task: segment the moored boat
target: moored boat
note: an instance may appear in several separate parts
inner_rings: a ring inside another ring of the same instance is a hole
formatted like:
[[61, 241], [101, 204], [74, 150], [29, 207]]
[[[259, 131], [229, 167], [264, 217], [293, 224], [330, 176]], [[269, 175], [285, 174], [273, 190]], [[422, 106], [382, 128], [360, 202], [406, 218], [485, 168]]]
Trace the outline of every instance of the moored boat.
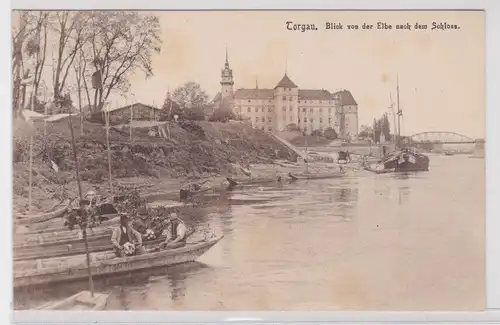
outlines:
[[55, 310], [78, 311], [84, 310], [87, 311], [93, 311], [102, 310], [106, 307], [107, 301], [109, 294], [97, 293], [92, 294], [88, 291], [82, 291], [78, 293], [60, 301], [54, 303], [50, 302], [35, 309], [40, 310]]
[[[20, 231], [17, 228], [14, 238], [15, 245], [22, 245], [32, 243], [37, 243], [48, 242], [56, 240], [60, 240], [66, 238], [74, 238], [79, 231], [80, 230], [69, 230], [67, 226], [64, 225], [64, 221], [60, 221], [60, 225], [50, 228], [43, 229], [37, 230], [31, 230], [28, 227], [25, 231]], [[99, 222], [97, 226], [92, 229], [95, 229], [102, 227], [109, 226], [117, 224], [117, 220], [118, 214], [112, 215], [106, 215], [104, 221]], [[88, 232], [92, 233], [94, 230], [89, 230]]]
[[389, 154], [382, 158], [380, 162], [374, 166], [370, 165], [366, 165], [364, 168], [365, 170], [379, 174], [385, 173], [398, 172], [407, 172], [428, 171], [430, 162], [428, 156], [422, 154], [417, 152], [413, 149], [409, 148], [403, 148], [403, 149], [395, 151]]
[[15, 223], [18, 225], [28, 225], [32, 224], [45, 222], [53, 219], [63, 217], [66, 212], [71, 204], [71, 200], [66, 200], [61, 203], [52, 211], [39, 214], [35, 215], [15, 215]]
[[288, 176], [292, 181], [301, 180], [312, 180], [329, 179], [340, 178], [344, 176], [345, 172], [341, 171], [343, 172], [327, 173], [316, 173], [318, 174], [310, 173], [289, 173]]
[[[85, 246], [83, 238], [75, 238], [75, 239], [64, 241], [58, 241], [47, 243], [22, 246], [16, 246], [13, 250], [13, 260], [16, 261], [40, 258], [49, 258], [67, 256], [79, 254], [83, 254], [85, 251]], [[110, 240], [112, 231], [109, 228], [104, 234], [88, 237], [88, 246], [89, 252], [101, 252], [111, 249], [111, 245]], [[157, 244], [166, 239], [165, 235], [151, 240], [144, 239], [143, 243], [145, 246]]]
[[[179, 248], [145, 253], [147, 254], [121, 258], [117, 258], [112, 251], [91, 254], [91, 260], [90, 267], [92, 274], [96, 277], [157, 267], [174, 265], [194, 261], [206, 252], [224, 237], [221, 235], [213, 239], [196, 242], [187, 243], [186, 246]], [[33, 260], [16, 262], [14, 264], [14, 288], [68, 281], [85, 278], [88, 276], [87, 266], [85, 260], [85, 255], [79, 255], [62, 258]]]
[[240, 185], [248, 185], [263, 184], [279, 182], [281, 181], [281, 176], [277, 176], [276, 178], [257, 178], [239, 179], [235, 179], [230, 177], [226, 177], [227, 181], [229, 182], [229, 186], [232, 187]]

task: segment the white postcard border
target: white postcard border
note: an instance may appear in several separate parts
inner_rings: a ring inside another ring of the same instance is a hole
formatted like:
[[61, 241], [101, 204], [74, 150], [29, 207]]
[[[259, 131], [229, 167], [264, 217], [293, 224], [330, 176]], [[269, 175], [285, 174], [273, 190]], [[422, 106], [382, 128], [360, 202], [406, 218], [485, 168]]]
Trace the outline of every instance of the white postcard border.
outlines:
[[[12, 9], [80, 9], [205, 10], [261, 10], [266, 9], [289, 10], [392, 10], [481, 9], [486, 9], [487, 43], [487, 78], [486, 169], [487, 175], [486, 182], [487, 214], [486, 218], [487, 272], [487, 305], [488, 311], [479, 313], [434, 312], [430, 313], [404, 312], [264, 312], [260, 313], [246, 312], [114, 312], [73, 313], [28, 311], [8, 313], [12, 306], [12, 291], [4, 288], [12, 288], [12, 237], [11, 208], [12, 177], [10, 156], [1, 160], [3, 177], [1, 184], [5, 189], [0, 197], [3, 216], [0, 220], [4, 233], [1, 237], [0, 250], [3, 261], [1, 268], [2, 291], [0, 295], [0, 322], [7, 315], [13, 315], [14, 322], [18, 324], [61, 324], [74, 323], [127, 324], [196, 323], [218, 323], [228, 321], [232, 323], [273, 322], [325, 322], [346, 323], [350, 322], [403, 323], [448, 323], [461, 322], [469, 324], [484, 322], [500, 322], [500, 235], [500, 172], [495, 161], [500, 161], [500, 128], [494, 124], [500, 123], [500, 112], [496, 108], [500, 107], [500, 76], [499, 72], [500, 44], [500, 1], [496, 0], [422, 0], [404, 1], [400, 0], [354, 1], [310, 0], [306, 1], [290, 0], [285, 1], [267, 0], [232, 2], [226, 1], [108, 0], [89, 0], [82, 2], [65, 2], [58, 0], [16, 0], [11, 3]], [[0, 129], [3, 134], [0, 138], [1, 148], [11, 153], [11, 99], [10, 46], [10, 10], [2, 10], [2, 23], [5, 27], [1, 36], [7, 49], [3, 52], [4, 58], [1, 62], [2, 75], [1, 99], [4, 103], [0, 120], [4, 125]], [[8, 2], [2, 2], [2, 6]]]

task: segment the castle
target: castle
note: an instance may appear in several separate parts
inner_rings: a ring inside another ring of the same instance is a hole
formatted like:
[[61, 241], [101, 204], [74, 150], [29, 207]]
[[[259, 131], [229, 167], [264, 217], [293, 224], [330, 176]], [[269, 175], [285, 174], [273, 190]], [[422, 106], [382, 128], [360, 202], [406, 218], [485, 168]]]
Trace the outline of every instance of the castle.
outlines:
[[358, 106], [350, 91], [344, 90], [332, 93], [324, 89], [300, 89], [290, 78], [286, 73], [273, 89], [267, 89], [259, 88], [257, 83], [254, 89], [242, 89], [233, 90], [234, 83], [233, 72], [230, 67], [226, 48], [226, 58], [224, 66], [221, 72], [221, 92], [217, 93], [212, 102], [215, 109], [224, 106], [229, 108], [236, 114], [251, 121], [253, 127], [269, 131], [286, 131], [290, 125], [294, 125], [307, 134], [317, 130], [322, 131], [331, 126], [340, 137], [356, 136], [358, 132]]

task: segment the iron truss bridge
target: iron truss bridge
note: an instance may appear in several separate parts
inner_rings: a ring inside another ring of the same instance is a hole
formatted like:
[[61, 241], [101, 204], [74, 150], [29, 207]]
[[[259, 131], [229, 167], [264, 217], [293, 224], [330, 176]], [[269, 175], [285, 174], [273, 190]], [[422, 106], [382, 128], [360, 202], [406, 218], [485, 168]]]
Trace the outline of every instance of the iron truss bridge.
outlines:
[[441, 131], [432, 131], [430, 132], [423, 132], [415, 134], [406, 139], [406, 144], [465, 144], [484, 143], [484, 139], [474, 139], [470, 137], [457, 133], [453, 132]]

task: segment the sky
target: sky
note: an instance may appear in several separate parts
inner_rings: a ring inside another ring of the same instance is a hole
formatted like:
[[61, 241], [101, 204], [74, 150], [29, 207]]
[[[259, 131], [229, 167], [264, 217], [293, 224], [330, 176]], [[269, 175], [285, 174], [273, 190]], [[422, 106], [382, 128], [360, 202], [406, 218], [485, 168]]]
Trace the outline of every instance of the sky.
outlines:
[[[153, 13], [159, 16], [162, 29], [162, 52], [153, 58], [154, 77], [147, 79], [139, 72], [130, 79], [132, 85], [128, 103], [135, 101], [161, 106], [167, 92], [188, 81], [196, 81], [207, 91], [211, 99], [220, 89], [220, 74], [224, 64], [226, 46], [228, 51], [230, 66], [233, 70], [235, 88], [254, 88], [257, 80], [260, 88], [273, 88], [285, 73], [302, 89], [350, 90], [359, 105], [359, 125], [371, 125], [374, 117], [379, 117], [387, 111], [392, 99], [396, 101], [396, 80], [398, 75], [400, 91], [400, 107], [403, 111], [402, 134], [409, 135], [426, 131], [452, 131], [472, 137], [484, 138], [485, 128], [485, 16], [483, 12], [410, 11], [225, 11], [174, 11]], [[290, 31], [286, 29], [286, 21], [317, 25], [318, 31]], [[453, 30], [431, 30], [433, 21], [461, 27]], [[325, 22], [340, 22], [343, 26], [343, 30], [325, 30]], [[393, 30], [377, 30], [378, 21], [394, 25]], [[395, 30], [395, 24], [411, 24], [412, 30]], [[413, 28], [416, 22], [430, 26], [427, 30], [417, 30]], [[111, 99], [112, 105], [126, 104], [117, 96]], [[359, 30], [347, 30], [347, 24], [359, 24]], [[361, 29], [364, 23], [376, 25], [370, 30]]]

